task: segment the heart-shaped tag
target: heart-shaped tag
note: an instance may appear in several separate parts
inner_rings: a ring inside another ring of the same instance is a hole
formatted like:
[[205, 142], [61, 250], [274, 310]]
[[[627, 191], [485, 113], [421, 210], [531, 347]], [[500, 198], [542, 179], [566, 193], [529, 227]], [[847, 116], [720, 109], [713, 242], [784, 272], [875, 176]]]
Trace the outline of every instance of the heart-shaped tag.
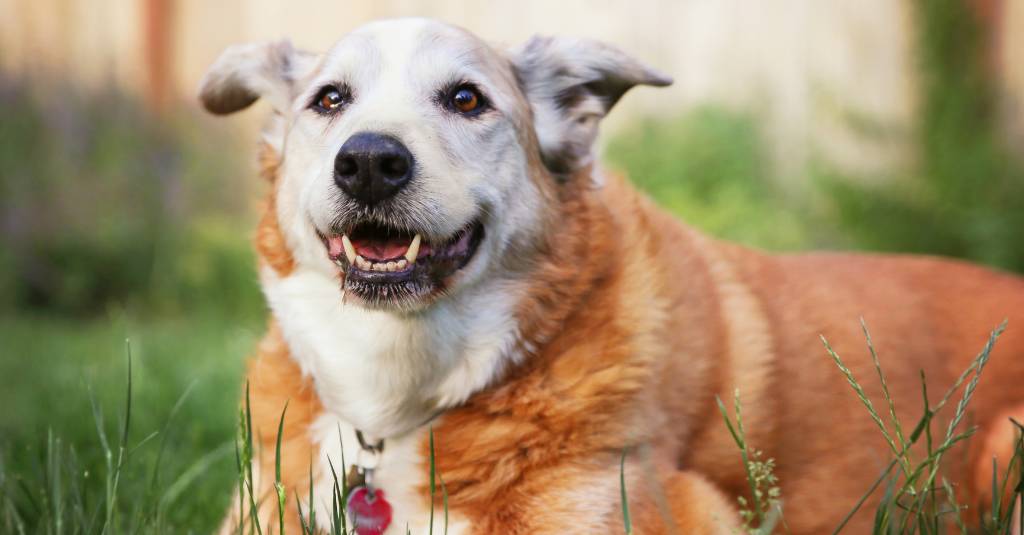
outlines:
[[392, 517], [392, 506], [384, 499], [384, 492], [379, 489], [371, 489], [365, 486], [359, 486], [350, 492], [346, 505], [346, 509], [354, 525], [357, 535], [382, 535], [390, 524]]

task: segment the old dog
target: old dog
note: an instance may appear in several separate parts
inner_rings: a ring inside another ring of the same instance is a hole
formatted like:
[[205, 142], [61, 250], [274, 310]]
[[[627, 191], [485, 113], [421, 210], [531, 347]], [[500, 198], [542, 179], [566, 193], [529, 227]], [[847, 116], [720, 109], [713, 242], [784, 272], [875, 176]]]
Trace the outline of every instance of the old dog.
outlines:
[[[254, 434], [264, 450], [255, 468], [260, 516], [265, 524], [276, 524], [275, 445], [281, 440], [281, 484], [286, 496], [288, 531], [299, 532], [298, 506], [329, 520], [337, 477], [358, 488], [345, 499], [359, 533], [425, 533], [442, 492], [430, 497], [429, 458], [444, 486], [450, 533], [621, 533], [620, 460], [625, 451], [625, 487], [639, 533], [730, 533], [737, 525], [736, 497], [747, 493], [744, 468], [714, 401], [742, 392], [747, 441], [775, 460], [791, 533], [822, 533], [834, 527], [888, 461], [885, 443], [821, 346], [823, 334], [859, 377], [874, 374], [858, 320], [867, 319], [902, 417], [912, 421], [920, 412], [919, 370], [943, 388], [965, 367], [1000, 320], [1011, 319], [971, 407], [979, 432], [953, 474], [967, 500], [983, 500], [993, 455], [1005, 463], [1013, 441], [1007, 417], [1024, 411], [1024, 328], [1024, 280], [968, 264], [935, 258], [838, 254], [769, 255], [710, 238], [668, 216], [621, 178], [600, 171], [591, 149], [601, 120], [630, 87], [669, 85], [671, 79], [614, 47], [583, 39], [537, 37], [516, 48], [492, 45], [457, 27], [430, 20], [402, 19], [371, 23], [352, 32], [323, 54], [297, 50], [286, 41], [232, 46], [212, 65], [201, 84], [200, 100], [212, 113], [229, 115], [262, 98], [273, 109], [261, 142], [261, 166], [269, 184], [268, 200], [256, 233], [260, 278], [270, 310], [269, 328], [249, 366], [247, 377]], [[870, 513], [854, 518], [852, 532], [865, 532]], [[241, 521], [235, 508], [225, 522], [225, 530]]]

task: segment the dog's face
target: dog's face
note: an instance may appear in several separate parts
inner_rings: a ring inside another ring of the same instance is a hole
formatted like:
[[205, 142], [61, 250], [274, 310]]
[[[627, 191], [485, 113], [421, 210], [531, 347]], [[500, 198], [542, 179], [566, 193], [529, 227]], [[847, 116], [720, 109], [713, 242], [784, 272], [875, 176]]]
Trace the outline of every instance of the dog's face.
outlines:
[[666, 85], [669, 80], [613, 48], [589, 41], [536, 38], [514, 51], [492, 47], [464, 30], [429, 20], [403, 19], [369, 24], [348, 35], [322, 56], [294, 50], [288, 43], [244, 45], [227, 50], [204, 78], [200, 94], [206, 108], [215, 113], [233, 113], [261, 97], [268, 98], [278, 116], [269, 136], [282, 161], [277, 194], [277, 216], [293, 257], [302, 268], [339, 273], [346, 297], [363, 306], [389, 310], [417, 310], [480, 281], [498, 278], [513, 265], [524, 265], [556, 210], [557, 188], [588, 162], [598, 122], [625, 91], [637, 84]]

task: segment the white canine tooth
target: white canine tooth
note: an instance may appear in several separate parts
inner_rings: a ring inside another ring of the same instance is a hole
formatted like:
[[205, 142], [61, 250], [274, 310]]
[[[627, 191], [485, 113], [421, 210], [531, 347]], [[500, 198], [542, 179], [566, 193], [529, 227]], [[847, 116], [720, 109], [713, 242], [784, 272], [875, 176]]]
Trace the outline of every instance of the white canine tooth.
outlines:
[[408, 265], [408, 261], [404, 258], [401, 258], [396, 264], [396, 270], [400, 271], [405, 269]]
[[355, 263], [358, 268], [364, 270], [369, 270], [369, 264], [364, 258], [359, 255], [355, 256]]
[[353, 246], [348, 236], [343, 234], [341, 239], [346, 257], [350, 264], [353, 262], [357, 255]]
[[414, 237], [411, 243], [404, 256], [408, 263], [410, 264], [414, 263], [418, 255], [421, 241], [421, 235], [417, 233]]
[[392, 272], [396, 271], [397, 263], [393, 261], [390, 261], [386, 263], [386, 270], [390, 272]]

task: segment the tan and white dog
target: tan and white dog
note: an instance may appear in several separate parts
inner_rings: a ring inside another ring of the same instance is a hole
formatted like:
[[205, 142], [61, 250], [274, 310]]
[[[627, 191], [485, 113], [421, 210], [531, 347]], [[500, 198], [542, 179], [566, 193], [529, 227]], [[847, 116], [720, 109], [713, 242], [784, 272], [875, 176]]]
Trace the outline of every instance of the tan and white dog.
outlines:
[[[271, 309], [269, 329], [249, 367], [254, 428], [263, 443], [259, 492], [271, 497], [278, 418], [289, 401], [282, 439], [282, 480], [287, 491], [289, 532], [299, 533], [295, 504], [314, 480], [314, 507], [322, 525], [329, 517], [333, 482], [328, 458], [342, 475], [340, 444], [349, 463], [365, 455], [355, 432], [386, 447], [374, 457], [373, 483], [394, 509], [388, 533], [427, 533], [431, 506], [428, 478], [429, 435], [434, 432], [436, 467], [448, 494], [450, 534], [621, 533], [619, 459], [626, 450], [626, 484], [637, 533], [729, 533], [737, 524], [736, 497], [746, 492], [745, 470], [714, 402], [741, 390], [748, 443], [776, 461], [790, 533], [823, 533], [834, 527], [890, 459], [885, 443], [821, 346], [823, 333], [858, 376], [868, 379], [873, 373], [858, 319], [866, 317], [904, 421], [915, 421], [920, 411], [919, 369], [939, 393], [982, 347], [992, 327], [1010, 318], [971, 407], [979, 433], [950, 469], [966, 504], [983, 500], [993, 454], [1005, 461], [1013, 441], [1007, 415], [1024, 413], [1024, 280], [967, 264], [935, 258], [822, 254], [772, 256], [711, 239], [675, 221], [619, 178], [601, 176], [593, 164], [592, 147], [601, 117], [635, 84], [666, 86], [671, 80], [610, 46], [585, 40], [538, 37], [513, 50], [493, 46], [461, 29], [430, 20], [406, 19], [369, 23], [321, 54], [299, 51], [284, 42], [232, 46], [215, 62], [202, 82], [201, 101], [210, 112], [228, 115], [264, 98], [274, 110], [262, 144], [262, 164], [271, 192], [256, 235], [262, 285]], [[854, 517], [850, 533], [865, 533], [871, 512]], [[261, 515], [276, 516], [276, 499], [265, 499]]]

